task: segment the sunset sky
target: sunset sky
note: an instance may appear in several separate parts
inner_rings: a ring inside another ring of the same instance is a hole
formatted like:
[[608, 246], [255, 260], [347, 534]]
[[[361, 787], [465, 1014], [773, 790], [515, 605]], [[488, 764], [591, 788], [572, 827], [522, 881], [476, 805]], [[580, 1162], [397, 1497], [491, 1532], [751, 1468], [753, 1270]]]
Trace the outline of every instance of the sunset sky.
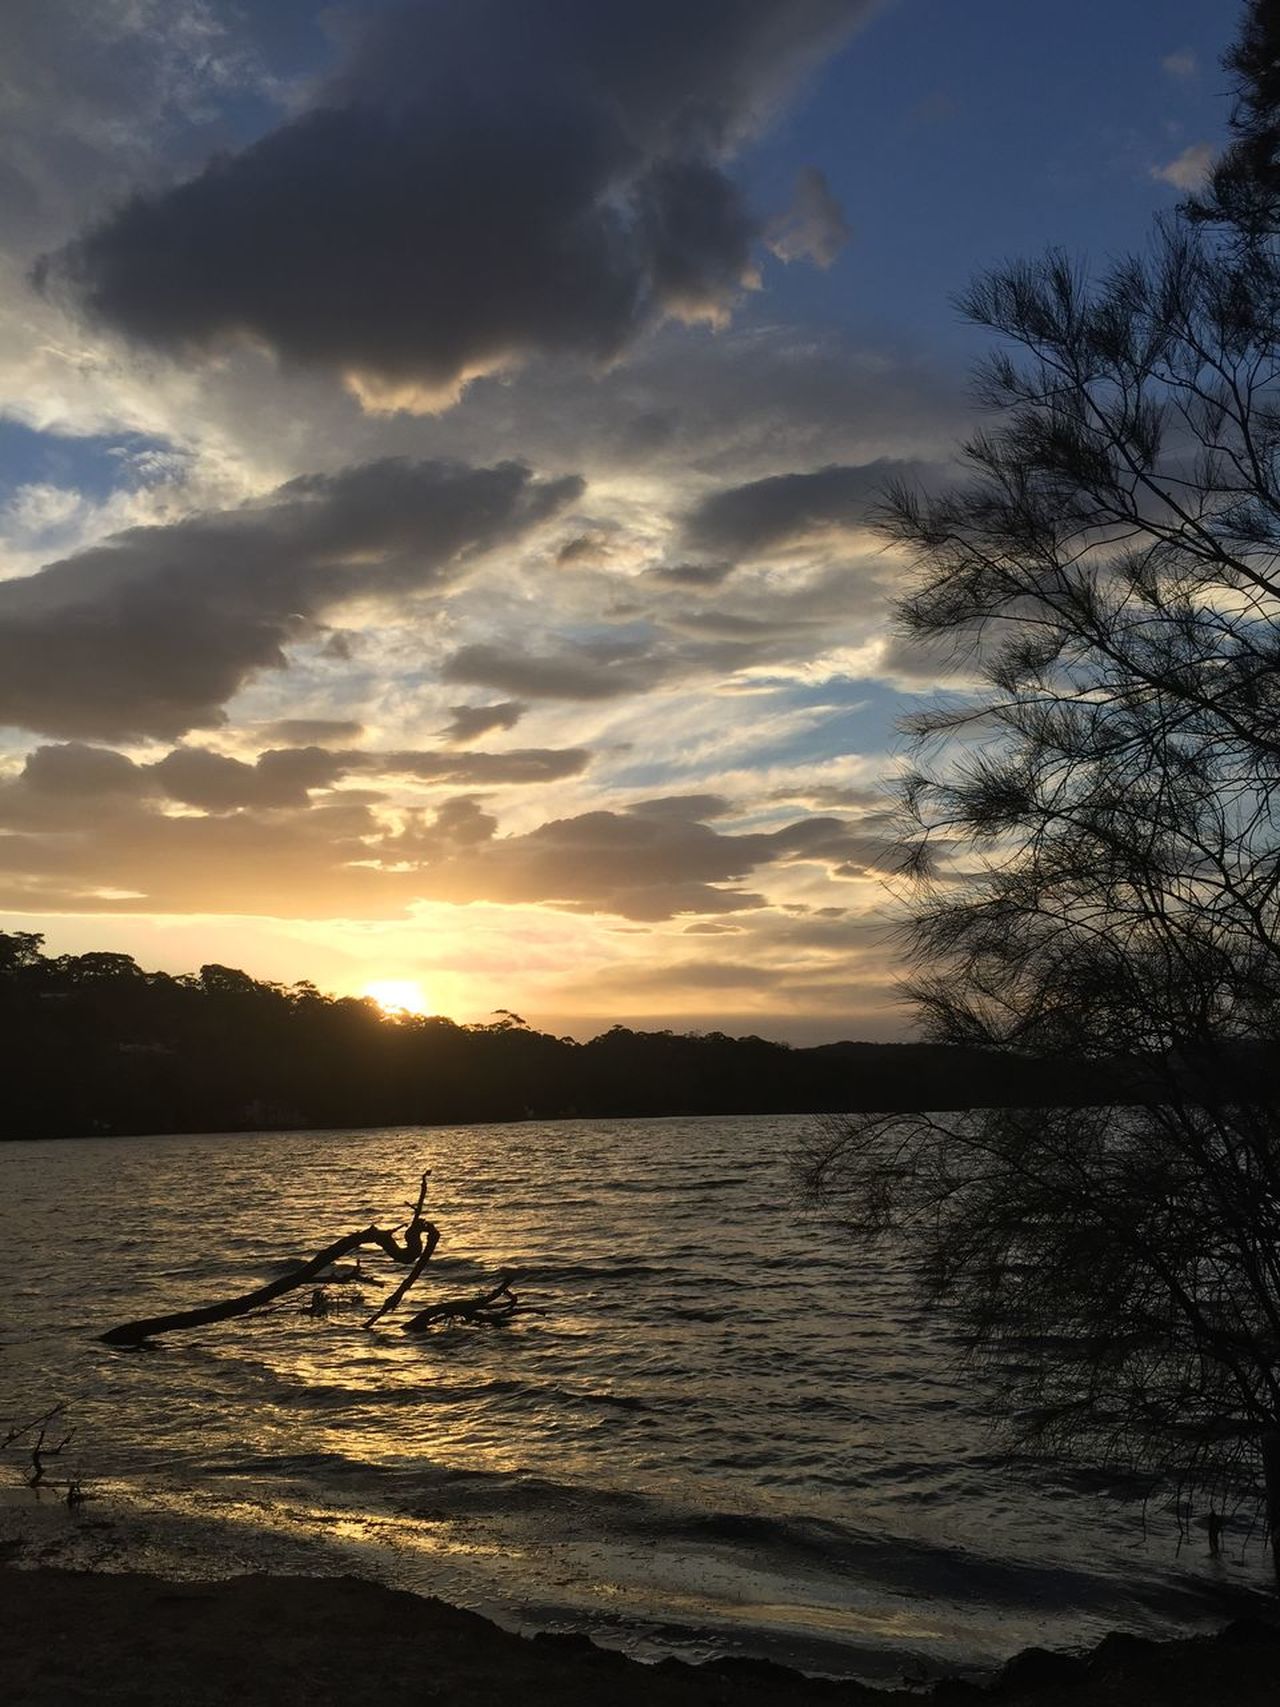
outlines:
[[6, 0], [0, 11], [0, 743], [0, 929], [43, 930], [53, 951], [119, 948], [173, 972], [212, 960], [345, 993], [405, 985], [459, 1020], [508, 1006], [542, 1028], [588, 1036], [616, 1021], [816, 1040], [901, 1035], [883, 881], [889, 850], [883, 787], [901, 749], [894, 722], [935, 684], [937, 665], [891, 638], [886, 609], [905, 568], [867, 531], [867, 508], [888, 476], [939, 483], [971, 417], [964, 372], [985, 346], [949, 303], [977, 268], [1054, 243], [1104, 264], [1195, 183], [1226, 132], [1224, 52], [1237, 8], [1194, 0], [648, 0], [355, 0]]

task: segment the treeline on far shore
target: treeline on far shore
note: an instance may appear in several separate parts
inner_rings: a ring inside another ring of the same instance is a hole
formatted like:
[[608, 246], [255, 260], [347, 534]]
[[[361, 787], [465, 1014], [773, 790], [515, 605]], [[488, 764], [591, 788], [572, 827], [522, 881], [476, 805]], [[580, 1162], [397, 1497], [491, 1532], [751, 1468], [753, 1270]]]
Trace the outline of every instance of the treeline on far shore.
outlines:
[[504, 1011], [491, 1023], [463, 1026], [445, 1018], [388, 1015], [369, 999], [328, 997], [307, 983], [281, 987], [216, 964], [188, 977], [142, 971], [130, 957], [112, 952], [48, 957], [35, 933], [0, 933], [0, 1029], [4, 1057], [0, 1138], [477, 1122], [584, 1117], [827, 1112], [1100, 1102], [1118, 1099], [1115, 1066], [1047, 1061], [940, 1045], [847, 1042], [801, 1049], [751, 1036], [635, 1031], [619, 1026], [583, 1043], [538, 1032]]

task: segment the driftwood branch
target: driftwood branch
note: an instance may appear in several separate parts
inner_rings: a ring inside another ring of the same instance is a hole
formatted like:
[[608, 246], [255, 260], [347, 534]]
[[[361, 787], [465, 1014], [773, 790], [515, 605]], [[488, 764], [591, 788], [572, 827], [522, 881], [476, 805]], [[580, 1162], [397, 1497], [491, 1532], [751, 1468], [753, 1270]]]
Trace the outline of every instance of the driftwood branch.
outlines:
[[[381, 1250], [394, 1264], [410, 1267], [409, 1284], [417, 1278], [439, 1242], [439, 1231], [424, 1216], [428, 1177], [424, 1172], [411, 1218], [404, 1230], [403, 1241], [395, 1236], [400, 1229], [386, 1230], [373, 1225], [338, 1238], [302, 1264], [269, 1283], [250, 1292], [217, 1303], [122, 1324], [99, 1336], [107, 1344], [136, 1347], [161, 1334], [198, 1327], [238, 1317], [256, 1311], [293, 1291], [316, 1281], [336, 1262], [358, 1250], [371, 1247]], [[402, 1284], [391, 1297], [398, 1303], [409, 1287]], [[394, 1306], [390, 1299], [379, 1314]]]
[[[419, 1279], [441, 1241], [439, 1229], [424, 1216], [429, 1175], [424, 1172], [408, 1224], [388, 1231], [374, 1225], [339, 1237], [308, 1260], [268, 1284], [226, 1301], [121, 1324], [98, 1336], [107, 1344], [138, 1349], [160, 1334], [204, 1326], [249, 1314], [300, 1288], [319, 1282], [336, 1262], [358, 1250], [374, 1247], [408, 1273], [363, 1324], [367, 1329], [397, 1308]], [[478, 1298], [445, 1300], [418, 1313], [405, 1324], [406, 1332], [422, 1332], [434, 1322], [463, 1321], [494, 1325], [525, 1309], [510, 1291], [509, 1276], [503, 1276], [498, 1285]], [[317, 1316], [325, 1313], [319, 1301], [324, 1295], [317, 1286], [309, 1310]]]
[[465, 1323], [484, 1326], [500, 1326], [516, 1314], [531, 1312], [532, 1307], [522, 1303], [510, 1288], [511, 1275], [504, 1275], [491, 1291], [476, 1298], [457, 1297], [440, 1301], [421, 1310], [402, 1325], [405, 1333], [420, 1333], [432, 1326], [444, 1323]]
[[437, 1247], [440, 1238], [439, 1229], [429, 1223], [426, 1241], [421, 1254], [409, 1272], [396, 1288], [366, 1320], [364, 1326], [369, 1329], [383, 1316], [393, 1311], [412, 1288]]

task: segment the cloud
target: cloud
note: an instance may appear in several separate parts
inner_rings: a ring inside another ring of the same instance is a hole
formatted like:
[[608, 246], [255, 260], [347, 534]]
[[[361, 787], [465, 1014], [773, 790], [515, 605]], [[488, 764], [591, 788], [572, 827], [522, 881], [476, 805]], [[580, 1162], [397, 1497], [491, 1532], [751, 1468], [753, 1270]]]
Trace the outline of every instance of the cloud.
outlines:
[[1198, 69], [1198, 63], [1195, 53], [1189, 50], [1181, 50], [1167, 54], [1161, 60], [1161, 67], [1166, 74], [1175, 79], [1184, 80], [1195, 76]]
[[570, 1012], [599, 1014], [641, 1026], [670, 1025], [678, 1015], [682, 1024], [728, 1032], [761, 1031], [775, 1036], [780, 1019], [791, 1037], [823, 1042], [833, 1037], [901, 1032], [901, 1019], [894, 1017], [895, 958], [882, 922], [813, 916], [799, 919], [774, 906], [682, 926], [678, 936], [657, 931], [586, 967], [574, 966], [556, 987], [541, 994], [535, 1009], [540, 1015], [548, 1003], [563, 1003]]
[[162, 797], [213, 815], [232, 811], [308, 807], [312, 792], [330, 789], [348, 777], [402, 778], [467, 787], [499, 787], [558, 781], [582, 774], [591, 760], [586, 749], [517, 749], [502, 754], [419, 751], [328, 750], [317, 746], [271, 749], [248, 762], [201, 747], [179, 746], [157, 760], [141, 764], [109, 748], [72, 742], [38, 747], [26, 759], [19, 776], [0, 787], [10, 813], [17, 807], [23, 824], [50, 826], [64, 822], [63, 805], [115, 796], [122, 798]]
[[260, 731], [267, 739], [287, 745], [309, 746], [338, 742], [350, 742], [358, 739], [363, 732], [363, 727], [358, 721], [343, 719], [311, 718], [283, 718], [264, 725]]
[[451, 721], [441, 733], [444, 740], [453, 745], [465, 745], [494, 729], [509, 730], [514, 728], [528, 708], [523, 702], [513, 700], [479, 706], [459, 705], [451, 707]]
[[166, 797], [212, 814], [248, 807], [273, 808], [307, 805], [311, 790], [328, 789], [347, 772], [341, 756], [312, 746], [265, 752], [252, 764], [199, 748], [177, 748], [157, 762], [142, 768], [155, 779]]
[[56, 799], [86, 800], [108, 795], [134, 796], [147, 792], [150, 786], [145, 775], [127, 756], [108, 749], [75, 743], [37, 748], [26, 758], [20, 780], [27, 792]]
[[871, 512], [885, 487], [896, 479], [916, 480], [926, 472], [925, 465], [882, 458], [857, 467], [834, 465], [811, 472], [785, 473], [714, 491], [699, 501], [684, 521], [683, 543], [694, 551], [735, 561], [756, 558], [820, 533], [867, 526]]
[[535, 698], [583, 701], [605, 700], [648, 691], [667, 672], [663, 659], [646, 655], [642, 646], [635, 642], [598, 641], [552, 653], [536, 654], [499, 644], [480, 643], [464, 647], [447, 660], [442, 674], [447, 681], [463, 682]]
[[656, 921], [684, 914], [718, 914], [763, 906], [763, 896], [737, 886], [751, 871], [793, 851], [785, 833], [737, 835], [721, 834], [692, 817], [672, 812], [597, 811], [546, 823], [524, 835], [496, 838], [465, 858], [428, 867], [423, 874], [432, 896], [457, 901], [545, 902], [574, 910], [611, 912], [633, 920]]
[[840, 878], [892, 870], [895, 844], [886, 834], [831, 817], [809, 817], [769, 830], [736, 833], [714, 830], [702, 820], [722, 814], [727, 803], [712, 795], [640, 803], [623, 811], [599, 810], [549, 822], [524, 835], [497, 837], [469, 850], [466, 859], [425, 864], [421, 873], [425, 894], [454, 901], [544, 902], [573, 910], [615, 913], [631, 920], [655, 922], [687, 914], [716, 916], [764, 907], [764, 896], [738, 886], [751, 875], [781, 864], [813, 864]]
[[829, 464], [860, 465], [883, 458], [944, 460], [973, 422], [973, 410], [958, 373], [925, 357], [858, 342], [839, 330], [815, 325], [742, 325], [705, 339], [672, 325], [635, 348], [628, 361], [599, 376], [586, 376], [568, 364], [541, 363], [524, 373], [517, 384], [474, 387], [446, 419], [362, 423], [366, 433], [418, 437], [473, 460], [488, 459], [495, 441], [557, 466], [578, 468], [601, 480], [614, 471], [669, 480], [676, 491], [689, 492], [691, 477], [726, 486], [796, 468], [809, 471]]
[[646, 801], [624, 811], [595, 810], [546, 822], [525, 833], [500, 835], [496, 818], [469, 795], [447, 799], [432, 811], [399, 805], [388, 811], [376, 796], [328, 792], [311, 801], [307, 795], [349, 774], [409, 774], [470, 785], [464, 766], [477, 756], [495, 761], [475, 774], [480, 782], [494, 780], [506, 755], [453, 755], [454, 775], [427, 754], [339, 754], [295, 749], [266, 753], [253, 765], [200, 749], [178, 748], [155, 763], [138, 765], [119, 754], [72, 744], [37, 750], [21, 774], [0, 784], [0, 908], [167, 913], [187, 910], [301, 917], [401, 917], [418, 901], [545, 905], [580, 913], [611, 914], [639, 922], [744, 913], [765, 907], [765, 896], [744, 884], [755, 872], [798, 863], [840, 874], [871, 864], [881, 841], [856, 823], [829, 817], [807, 817], [772, 830], [718, 831], [703, 820], [724, 814], [725, 801], [704, 795]]
[[220, 96], [258, 92], [264, 72], [234, 10], [199, 0], [92, 0], [6, 0], [0, 11], [0, 59], [6, 70], [0, 90], [0, 216], [9, 245], [61, 217], [81, 218], [105, 198], [115, 201], [163, 154], [192, 165], [218, 138], [212, 120]]
[[373, 871], [359, 863], [368, 853], [367, 839], [379, 829], [367, 805], [342, 800], [301, 811], [171, 815], [145, 802], [70, 816], [45, 828], [22, 826], [23, 802], [9, 788], [0, 791], [0, 822], [17, 826], [0, 835], [0, 907], [18, 911], [63, 912], [243, 913], [287, 917], [387, 917], [402, 912], [410, 899], [404, 877]]
[[171, 737], [223, 721], [223, 705], [254, 672], [285, 667], [287, 644], [316, 632], [321, 615], [355, 596], [400, 594], [441, 587], [487, 550], [520, 538], [578, 496], [582, 483], [570, 477], [541, 483], [514, 462], [486, 469], [392, 459], [290, 481], [266, 498], [229, 510], [199, 514], [169, 525], [133, 528], [32, 575], [0, 583], [0, 722], [51, 734], [113, 739]]
[[886, 812], [891, 804], [886, 785], [833, 785], [798, 782], [792, 786], [774, 790], [770, 799], [781, 802], [802, 802], [815, 810], [858, 810], [864, 823], [868, 817]]
[[[608, 363], [664, 317], [723, 321], [739, 291], [753, 282], [758, 223], [726, 169], [743, 144], [766, 127], [802, 77], [837, 48], [874, 0], [705, 0], [598, 5], [598, 0], [437, 0], [374, 11], [354, 31], [346, 62], [310, 106], [240, 151], [216, 157], [203, 171], [166, 190], [139, 193], [39, 267], [38, 279], [101, 323], [147, 346], [185, 357], [244, 340], [272, 351], [281, 362], [338, 373], [369, 409], [432, 409], [453, 398], [471, 377], [512, 367], [536, 352]], [[778, 252], [825, 255], [834, 237], [834, 216], [812, 182], [794, 234]]]
[[831, 191], [824, 174], [816, 167], [807, 166], [799, 174], [791, 206], [786, 213], [770, 225], [767, 235], [768, 248], [783, 261], [809, 260], [822, 269], [830, 268], [853, 234], [838, 200]]
[[[852, 651], [867, 655], [886, 618], [886, 592], [895, 561], [888, 555], [839, 538], [816, 547], [780, 575], [767, 568], [742, 567], [728, 585], [667, 581], [649, 571], [585, 588], [592, 599], [605, 590], [612, 600], [602, 621], [598, 604], [560, 606], [558, 628], [532, 632], [528, 639], [499, 613], [503, 628], [492, 638], [478, 638], [445, 658], [440, 675], [544, 705], [605, 706], [610, 744], [631, 741], [653, 761], [677, 703], [687, 708], [688, 728], [663, 758], [686, 776], [728, 733], [717, 713], [730, 695], [843, 674]], [[470, 632], [493, 634], [494, 606], [477, 586], [450, 606], [454, 630], [467, 618]], [[732, 717], [735, 742], [758, 743], [768, 738], [758, 718], [746, 723], [739, 712]], [[516, 607], [525, 631], [531, 626], [523, 603]], [[707, 697], [712, 682], [718, 695], [714, 710]], [[580, 727], [583, 713], [576, 713], [567, 728]], [[663, 712], [653, 703], [660, 693]]]
[[727, 562], [655, 564], [647, 572], [656, 579], [679, 587], [696, 588], [708, 588], [717, 586], [724, 581], [731, 572], [733, 565]]
[[[741, 990], [752, 991], [768, 990], [772, 993], [779, 980], [779, 972], [753, 961], [733, 962], [699, 958], [644, 968], [627, 968], [613, 979], [596, 978], [597, 989], [612, 982], [615, 988], [640, 995], [652, 992]], [[689, 927], [710, 935], [717, 926]]]
[[589, 766], [591, 754], [583, 748], [559, 749], [514, 749], [501, 753], [472, 752], [465, 754], [411, 751], [348, 756], [353, 759], [352, 769], [363, 768], [385, 774], [407, 775], [424, 782], [445, 782], [460, 786], [486, 787], [555, 781], [579, 775]]
[[630, 814], [664, 819], [684, 820], [699, 822], [724, 816], [732, 810], [731, 804], [724, 796], [707, 793], [655, 797], [632, 803], [626, 808]]
[[561, 567], [581, 563], [597, 564], [610, 556], [609, 541], [599, 533], [577, 534], [569, 539], [557, 550], [556, 561]]
[[1208, 143], [1199, 143], [1188, 146], [1173, 160], [1162, 166], [1154, 166], [1149, 169], [1151, 177], [1186, 192], [1194, 192], [1203, 186], [1211, 170], [1215, 156], [1215, 149]]

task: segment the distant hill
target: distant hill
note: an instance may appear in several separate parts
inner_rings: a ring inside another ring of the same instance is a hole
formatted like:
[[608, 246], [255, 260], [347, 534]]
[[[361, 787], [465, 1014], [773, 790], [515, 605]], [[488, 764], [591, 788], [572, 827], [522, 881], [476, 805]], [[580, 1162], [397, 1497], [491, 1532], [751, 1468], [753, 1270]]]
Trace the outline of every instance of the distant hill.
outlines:
[[929, 1044], [842, 1043], [801, 1049], [751, 1036], [634, 1031], [618, 1026], [584, 1044], [534, 1031], [510, 1014], [491, 1024], [461, 1025], [439, 1017], [389, 1016], [368, 999], [330, 997], [307, 985], [264, 984], [235, 969], [208, 964], [192, 977], [145, 972], [127, 956], [108, 953], [47, 957], [39, 935], [0, 933], [0, 1032], [3, 1066], [0, 1139], [94, 1134], [454, 1123], [581, 1117], [827, 1112], [1114, 1101], [1119, 1080], [1115, 1067], [1049, 1061]]

